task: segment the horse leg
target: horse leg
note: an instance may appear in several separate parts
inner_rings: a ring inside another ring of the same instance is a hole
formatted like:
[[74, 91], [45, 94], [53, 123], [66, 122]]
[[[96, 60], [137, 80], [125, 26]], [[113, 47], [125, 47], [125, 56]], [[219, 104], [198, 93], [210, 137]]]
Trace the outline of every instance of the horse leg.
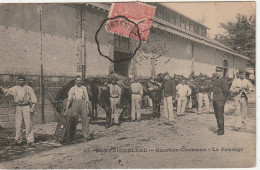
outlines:
[[94, 119], [97, 119], [98, 116], [97, 111], [97, 103], [95, 103], [94, 106]]
[[157, 117], [160, 118], [160, 102], [158, 102], [157, 105]]
[[91, 120], [94, 120], [94, 101], [92, 101], [91, 104], [91, 109], [89, 106], [89, 111], [91, 114], [90, 113]]
[[121, 122], [124, 118], [125, 115], [129, 120], [131, 119], [131, 115], [129, 114], [131, 114], [130, 109], [131, 111], [131, 107], [129, 102], [126, 102], [126, 105], [124, 105], [121, 113], [120, 114], [120, 120]]
[[105, 110], [106, 114], [106, 123], [105, 127], [108, 128], [112, 125], [111, 110], [111, 109], [105, 102], [101, 101], [99, 102], [101, 103], [99, 103], [101, 107]]

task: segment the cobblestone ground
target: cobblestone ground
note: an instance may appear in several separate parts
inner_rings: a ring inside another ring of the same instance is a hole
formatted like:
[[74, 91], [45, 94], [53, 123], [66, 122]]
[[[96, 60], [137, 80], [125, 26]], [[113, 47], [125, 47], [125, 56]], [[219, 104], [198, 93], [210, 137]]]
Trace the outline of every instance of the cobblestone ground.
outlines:
[[217, 128], [214, 113], [196, 113], [192, 111], [181, 117], [176, 117], [176, 122], [173, 126], [165, 125], [163, 119], [153, 118], [150, 109], [142, 109], [142, 122], [125, 122], [118, 126], [114, 126], [106, 130], [103, 125], [105, 113], [99, 115], [100, 119], [90, 124], [91, 131], [94, 133], [94, 140], [85, 143], [81, 142], [82, 136], [80, 123], [78, 126], [77, 133], [77, 139], [72, 144], [62, 146], [55, 142], [53, 136], [57, 123], [39, 124], [35, 125], [35, 132], [37, 147], [32, 149], [25, 144], [21, 146], [11, 147], [7, 144], [14, 139], [14, 129], [5, 129], [0, 131], [0, 149], [0, 168], [99, 168], [181, 168], [232, 167], [251, 167], [255, 165], [255, 128], [256, 124], [255, 117], [255, 104], [250, 104], [247, 128], [236, 131], [233, 130], [234, 118], [234, 111], [231, 101], [226, 105], [225, 126], [225, 135], [221, 136], [216, 135]]

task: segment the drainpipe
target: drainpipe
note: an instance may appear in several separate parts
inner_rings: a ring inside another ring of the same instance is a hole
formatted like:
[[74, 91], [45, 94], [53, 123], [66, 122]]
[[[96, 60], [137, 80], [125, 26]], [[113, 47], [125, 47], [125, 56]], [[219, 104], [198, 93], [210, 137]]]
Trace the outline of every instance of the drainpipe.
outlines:
[[83, 17], [84, 17], [83, 12], [83, 8], [81, 8], [81, 58], [82, 56], [81, 60], [82, 58], [81, 64], [82, 62], [82, 70], [81, 68], [82, 72], [82, 78], [83, 82], [85, 80], [86, 68], [86, 62], [85, 47], [85, 34], [84, 30]]

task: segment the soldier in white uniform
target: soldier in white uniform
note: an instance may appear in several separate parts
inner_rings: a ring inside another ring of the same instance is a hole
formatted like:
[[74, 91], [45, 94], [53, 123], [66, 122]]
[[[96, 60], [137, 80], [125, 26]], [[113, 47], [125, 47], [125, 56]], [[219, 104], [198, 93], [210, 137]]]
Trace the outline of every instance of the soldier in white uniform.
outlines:
[[111, 118], [112, 122], [114, 119], [114, 123], [117, 125], [119, 125], [119, 119], [118, 110], [118, 106], [120, 102], [122, 92], [121, 94], [121, 88], [116, 84], [117, 80], [117, 78], [116, 77], [112, 77], [112, 81], [110, 85], [109, 83], [108, 85], [110, 89], [110, 98], [112, 114], [111, 113], [112, 119]]
[[[143, 93], [143, 88], [141, 84], [137, 81], [137, 77], [135, 75], [134, 79], [134, 83], [133, 81], [130, 86], [131, 86], [131, 95], [132, 93], [131, 98], [131, 121], [135, 121], [135, 118], [137, 117], [137, 121], [141, 121], [140, 106], [141, 100]], [[134, 115], [138, 115], [136, 116]]]
[[248, 94], [254, 90], [254, 87], [250, 81], [245, 78], [245, 71], [243, 70], [239, 70], [240, 76], [240, 78], [236, 79], [233, 80], [230, 90], [233, 94], [235, 107], [235, 117], [236, 115], [235, 124], [235, 128], [236, 130], [243, 127], [246, 127], [246, 121], [248, 109]]
[[33, 124], [34, 109], [37, 102], [37, 99], [33, 89], [25, 84], [25, 77], [22, 75], [18, 75], [18, 84], [20, 85], [7, 89], [2, 88], [4, 87], [0, 87], [5, 94], [6, 95], [10, 94], [14, 96], [14, 101], [16, 104], [16, 111], [15, 118], [16, 130], [15, 141], [10, 145], [17, 145], [21, 144], [22, 140], [22, 127], [23, 121], [24, 119], [26, 130], [26, 138], [28, 145], [33, 147], [37, 145], [34, 143]]
[[191, 90], [187, 84], [186, 86], [186, 82], [183, 78], [181, 82], [181, 83], [176, 86], [176, 92], [177, 108], [177, 116], [181, 116], [185, 114], [185, 111], [187, 103], [187, 97], [191, 95]]
[[88, 92], [86, 87], [82, 85], [82, 80], [81, 76], [76, 76], [76, 81], [75, 79], [76, 85], [74, 86], [69, 90], [66, 110], [66, 114], [72, 102], [71, 110], [70, 114], [73, 114], [70, 116], [76, 116], [77, 118], [80, 114], [81, 117], [83, 134], [85, 143], [86, 142], [92, 139], [89, 128], [89, 123], [87, 110], [89, 102]]

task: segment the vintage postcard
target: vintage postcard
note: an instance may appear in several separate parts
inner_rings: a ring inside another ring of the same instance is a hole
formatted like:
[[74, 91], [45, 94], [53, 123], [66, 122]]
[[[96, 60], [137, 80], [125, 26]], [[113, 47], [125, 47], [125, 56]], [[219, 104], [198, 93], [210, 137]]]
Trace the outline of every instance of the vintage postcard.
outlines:
[[0, 169], [74, 169], [179, 168], [250, 168], [256, 166], [256, 74], [255, 70], [256, 48], [256, 15], [255, 2], [219, 2], [215, 1], [201, 2], [90, 2], [72, 3], [0, 3]]

